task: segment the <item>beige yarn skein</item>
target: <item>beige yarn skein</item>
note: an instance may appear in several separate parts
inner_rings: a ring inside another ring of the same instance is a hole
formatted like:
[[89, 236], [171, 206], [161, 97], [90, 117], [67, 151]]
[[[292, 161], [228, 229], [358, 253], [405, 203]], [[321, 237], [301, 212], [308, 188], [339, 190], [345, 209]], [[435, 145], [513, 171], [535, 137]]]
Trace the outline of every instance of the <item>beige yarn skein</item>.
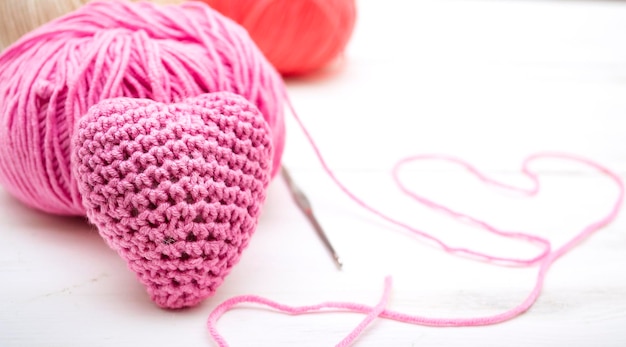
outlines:
[[[77, 9], [91, 0], [0, 0], [0, 51], [2, 51], [25, 34], [42, 25], [54, 19]], [[152, 2], [164, 4], [180, 3], [183, 0], [156, 0]]]

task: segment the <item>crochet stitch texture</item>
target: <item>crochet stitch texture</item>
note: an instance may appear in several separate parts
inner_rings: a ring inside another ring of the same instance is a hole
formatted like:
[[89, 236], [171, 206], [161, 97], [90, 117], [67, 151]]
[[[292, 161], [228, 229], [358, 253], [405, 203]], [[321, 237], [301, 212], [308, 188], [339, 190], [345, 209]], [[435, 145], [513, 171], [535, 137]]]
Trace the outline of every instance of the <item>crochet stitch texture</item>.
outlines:
[[213, 294], [240, 256], [255, 229], [270, 179], [272, 159], [272, 141], [269, 127], [256, 107], [242, 97], [228, 92], [220, 92], [187, 99], [179, 103], [166, 104], [144, 99], [118, 98], [106, 100], [90, 108], [88, 114], [79, 121], [73, 141], [73, 167], [88, 218], [95, 224], [106, 241], [127, 263], [147, 289], [154, 302], [165, 308], [180, 308], [194, 305]]

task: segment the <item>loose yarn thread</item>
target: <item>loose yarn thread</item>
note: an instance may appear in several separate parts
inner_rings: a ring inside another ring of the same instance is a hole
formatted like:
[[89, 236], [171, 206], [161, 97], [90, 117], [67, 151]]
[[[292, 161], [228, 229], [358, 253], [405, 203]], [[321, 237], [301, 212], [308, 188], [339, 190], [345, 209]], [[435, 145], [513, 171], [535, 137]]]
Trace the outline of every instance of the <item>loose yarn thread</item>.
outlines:
[[[462, 318], [437, 318], [408, 314], [391, 310], [386, 308], [392, 285], [391, 277], [386, 277], [382, 298], [375, 307], [353, 302], [325, 302], [320, 304], [307, 306], [289, 306], [255, 295], [236, 296], [223, 302], [212, 311], [207, 321], [207, 327], [211, 336], [220, 347], [227, 347], [228, 343], [218, 331], [216, 325], [220, 318], [228, 311], [238, 305], [245, 303], [254, 304], [268, 307], [278, 312], [293, 315], [300, 315], [332, 309], [334, 313], [338, 311], [365, 314], [364, 320], [357, 326], [340, 342], [335, 346], [344, 347], [353, 344], [356, 340], [377, 317], [417, 325], [442, 327], [480, 326], [498, 324], [512, 319], [522, 314], [532, 307], [540, 295], [548, 270], [554, 262], [596, 231], [609, 224], [616, 218], [624, 199], [624, 185], [620, 177], [609, 169], [591, 160], [567, 153], [547, 152], [534, 154], [524, 160], [521, 170], [522, 174], [532, 182], [532, 187], [528, 189], [502, 183], [487, 176], [471, 164], [461, 159], [443, 155], [417, 155], [400, 159], [393, 168], [393, 178], [402, 193], [421, 204], [434, 210], [438, 210], [460, 221], [469, 222], [486, 231], [507, 238], [517, 239], [539, 245], [542, 249], [538, 255], [527, 259], [499, 257], [465, 248], [451, 246], [434, 236], [387, 215], [362, 200], [342, 183], [327, 164], [311, 135], [291, 104], [289, 104], [292, 114], [311, 146], [324, 171], [339, 188], [354, 202], [369, 212], [419, 237], [435, 243], [447, 253], [473, 258], [495, 264], [529, 267], [539, 265], [534, 287], [526, 298], [518, 305], [501, 313], [487, 316]], [[422, 196], [410, 190], [399, 178], [401, 167], [411, 162], [427, 160], [438, 160], [456, 164], [487, 185], [521, 193], [527, 196], [535, 196], [540, 190], [539, 175], [530, 169], [530, 163], [542, 159], [560, 159], [570, 161], [590, 167], [611, 179], [618, 187], [618, 195], [608, 214], [586, 226], [558, 249], [553, 250], [551, 242], [543, 237], [521, 232], [508, 232], [493, 226], [482, 220], [452, 209]]]

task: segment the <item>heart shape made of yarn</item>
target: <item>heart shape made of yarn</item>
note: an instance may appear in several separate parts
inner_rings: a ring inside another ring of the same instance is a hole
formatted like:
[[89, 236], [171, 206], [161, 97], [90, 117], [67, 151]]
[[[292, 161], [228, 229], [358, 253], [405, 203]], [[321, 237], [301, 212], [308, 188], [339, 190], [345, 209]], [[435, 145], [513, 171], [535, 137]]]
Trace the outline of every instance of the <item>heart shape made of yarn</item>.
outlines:
[[107, 99], [94, 106], [79, 120], [72, 142], [73, 150], [72, 165], [87, 216], [110, 246], [128, 263], [157, 305], [167, 308], [180, 308], [194, 305], [213, 294], [240, 257], [256, 227], [271, 175], [272, 143], [269, 127], [256, 107], [241, 96], [226, 92], [219, 92], [189, 98], [179, 103], [166, 104], [144, 99], [121, 98]]

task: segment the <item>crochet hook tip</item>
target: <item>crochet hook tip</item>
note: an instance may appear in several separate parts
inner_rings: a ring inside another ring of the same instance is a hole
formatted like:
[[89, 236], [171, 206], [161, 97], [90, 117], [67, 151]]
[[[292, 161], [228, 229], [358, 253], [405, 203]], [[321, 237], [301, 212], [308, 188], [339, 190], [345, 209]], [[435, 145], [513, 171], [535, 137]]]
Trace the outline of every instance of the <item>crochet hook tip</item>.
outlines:
[[333, 254], [333, 257], [337, 266], [338, 270], [343, 270], [343, 262], [341, 258], [336, 254], [337, 253]]
[[285, 166], [281, 166], [281, 171], [287, 185], [296, 204], [309, 221], [327, 249], [332, 256], [338, 270], [342, 270], [343, 266], [343, 262], [328, 239], [328, 237], [319, 223], [313, 212], [312, 207], [310, 202], [304, 193], [295, 183]]

